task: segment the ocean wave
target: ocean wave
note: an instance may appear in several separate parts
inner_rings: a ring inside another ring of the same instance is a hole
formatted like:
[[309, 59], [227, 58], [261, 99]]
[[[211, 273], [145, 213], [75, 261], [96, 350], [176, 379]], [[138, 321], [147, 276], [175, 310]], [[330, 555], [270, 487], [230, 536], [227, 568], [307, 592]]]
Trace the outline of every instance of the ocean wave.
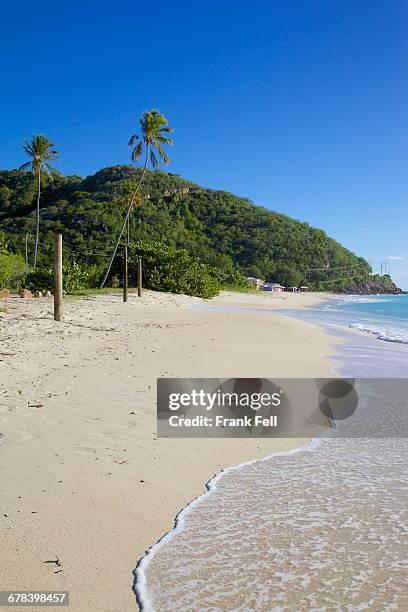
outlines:
[[140, 559], [134, 571], [134, 581], [133, 590], [136, 596], [140, 609], [144, 612], [154, 612], [154, 605], [148, 589], [148, 582], [146, 573], [148, 567], [158, 552], [178, 534], [184, 530], [186, 523], [186, 519], [190, 513], [202, 500], [215, 492], [217, 488], [217, 483], [221, 480], [223, 476], [232, 472], [240, 470], [245, 467], [261, 462], [267, 461], [275, 457], [282, 457], [294, 455], [301, 452], [308, 452], [315, 451], [322, 443], [320, 439], [314, 438], [311, 442], [304, 446], [284, 451], [277, 451], [265, 457], [244, 462], [237, 465], [225, 468], [211, 478], [205, 485], [206, 490], [200, 495], [187, 504], [176, 516], [173, 528], [146, 551], [145, 555]]
[[340, 301], [340, 302], [367, 303], [382, 303], [387, 302], [387, 299], [384, 299], [384, 297], [376, 296], [371, 296], [349, 295], [345, 295], [343, 296], [338, 296]]
[[388, 330], [381, 328], [376, 327], [369, 324], [357, 323], [349, 323], [348, 327], [374, 336], [378, 339], [381, 340], [394, 343], [408, 344], [408, 332], [399, 332], [395, 330]]
[[143, 598], [138, 596], [142, 611], [233, 610], [239, 612], [273, 610], [329, 610], [349, 612], [368, 609], [407, 610], [405, 540], [407, 493], [406, 440], [321, 440], [317, 451], [302, 454], [284, 453], [270, 461], [254, 461], [226, 471], [221, 479], [216, 477], [217, 486], [180, 514], [181, 524], [149, 552], [138, 567], [144, 569]]

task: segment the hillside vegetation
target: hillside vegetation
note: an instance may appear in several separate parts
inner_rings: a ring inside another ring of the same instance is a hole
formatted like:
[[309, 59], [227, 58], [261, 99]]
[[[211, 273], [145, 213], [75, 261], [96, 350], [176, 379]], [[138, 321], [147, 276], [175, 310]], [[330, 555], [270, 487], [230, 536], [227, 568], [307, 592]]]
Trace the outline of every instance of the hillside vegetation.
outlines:
[[[166, 288], [166, 274], [180, 275], [183, 269], [191, 269], [182, 291], [205, 295], [206, 290], [194, 288], [194, 279], [203, 274], [209, 286], [208, 295], [214, 294], [221, 285], [242, 283], [242, 276], [254, 276], [288, 285], [307, 284], [314, 289], [344, 291], [369, 278], [370, 266], [364, 259], [350, 252], [317, 228], [255, 205], [250, 201], [223, 191], [205, 189], [176, 175], [160, 171], [148, 171], [141, 189], [142, 200], [131, 215], [129, 231], [132, 255], [148, 253], [152, 269], [171, 260], [173, 268], [158, 273], [160, 288]], [[116, 166], [103, 169], [89, 177], [57, 175], [42, 188], [41, 223], [38, 262], [42, 271], [49, 266], [54, 232], [62, 232], [64, 237], [64, 255], [67, 267], [75, 261], [78, 274], [84, 274], [83, 283], [94, 285], [98, 283], [122, 222], [129, 182], [138, 180], [141, 170], [132, 166]], [[25, 256], [25, 234], [28, 233], [29, 260], [32, 255], [35, 220], [35, 182], [30, 174], [13, 170], [0, 173], [0, 243], [11, 252]], [[120, 282], [121, 264], [119, 255], [112, 271], [110, 282]], [[153, 271], [147, 278], [147, 282], [155, 286]], [[173, 278], [173, 291], [177, 284]]]

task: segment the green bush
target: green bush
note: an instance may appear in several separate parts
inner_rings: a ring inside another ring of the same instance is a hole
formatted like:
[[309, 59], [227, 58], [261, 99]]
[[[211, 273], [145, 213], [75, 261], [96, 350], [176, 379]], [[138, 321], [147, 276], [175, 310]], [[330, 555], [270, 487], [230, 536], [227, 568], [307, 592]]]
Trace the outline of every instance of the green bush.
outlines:
[[4, 249], [0, 249], [0, 288], [18, 289], [20, 286], [28, 270], [28, 266], [26, 265], [24, 260], [20, 255], [8, 253]]
[[[131, 243], [129, 250], [129, 277], [130, 285], [137, 285], [137, 258], [142, 257], [143, 261], [143, 283], [145, 287], [152, 289], [180, 294], [184, 294], [207, 298], [217, 295], [221, 288], [221, 284], [214, 268], [209, 267], [190, 255], [186, 249], [175, 249], [160, 244], [154, 245], [141, 242]], [[111, 278], [117, 276], [123, 279], [123, 258], [116, 258], [111, 274]]]
[[[94, 271], [86, 265], [75, 262], [71, 262], [63, 264], [63, 287], [67, 294], [73, 294], [90, 286], [92, 278], [91, 273]], [[54, 285], [54, 276], [53, 267], [49, 266], [47, 267], [41, 266], [30, 272], [26, 278], [26, 287], [32, 290], [52, 290]]]
[[63, 284], [65, 291], [69, 294], [73, 294], [89, 286], [90, 284], [90, 268], [86, 265], [74, 262], [63, 265]]

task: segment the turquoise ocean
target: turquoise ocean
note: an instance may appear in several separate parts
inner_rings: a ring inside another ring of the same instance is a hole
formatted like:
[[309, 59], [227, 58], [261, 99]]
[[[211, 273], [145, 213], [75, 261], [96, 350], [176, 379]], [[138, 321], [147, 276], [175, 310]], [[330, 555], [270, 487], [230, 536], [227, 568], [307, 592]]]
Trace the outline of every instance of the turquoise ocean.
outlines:
[[332, 300], [319, 308], [304, 312], [304, 316], [309, 319], [348, 327], [371, 335], [380, 340], [396, 343], [408, 344], [408, 295], [398, 295], [394, 296], [342, 296], [338, 301]]

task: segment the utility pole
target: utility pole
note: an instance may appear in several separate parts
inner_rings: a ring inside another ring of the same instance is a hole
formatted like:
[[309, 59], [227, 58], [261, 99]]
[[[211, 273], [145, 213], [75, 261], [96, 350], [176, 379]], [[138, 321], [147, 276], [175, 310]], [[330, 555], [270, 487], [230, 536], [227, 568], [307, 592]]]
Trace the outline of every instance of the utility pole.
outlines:
[[142, 260], [140, 256], [138, 259], [138, 297], [142, 297]]
[[128, 249], [127, 244], [124, 248], [124, 274], [123, 295], [123, 302], [127, 302], [128, 296]]
[[27, 266], [28, 264], [28, 235], [26, 232], [25, 239], [25, 259]]
[[54, 241], [54, 320], [61, 322], [63, 317], [63, 284], [62, 261], [62, 234], [56, 234]]
[[383, 262], [381, 262], [381, 273], [380, 273], [382, 277], [383, 273]]

